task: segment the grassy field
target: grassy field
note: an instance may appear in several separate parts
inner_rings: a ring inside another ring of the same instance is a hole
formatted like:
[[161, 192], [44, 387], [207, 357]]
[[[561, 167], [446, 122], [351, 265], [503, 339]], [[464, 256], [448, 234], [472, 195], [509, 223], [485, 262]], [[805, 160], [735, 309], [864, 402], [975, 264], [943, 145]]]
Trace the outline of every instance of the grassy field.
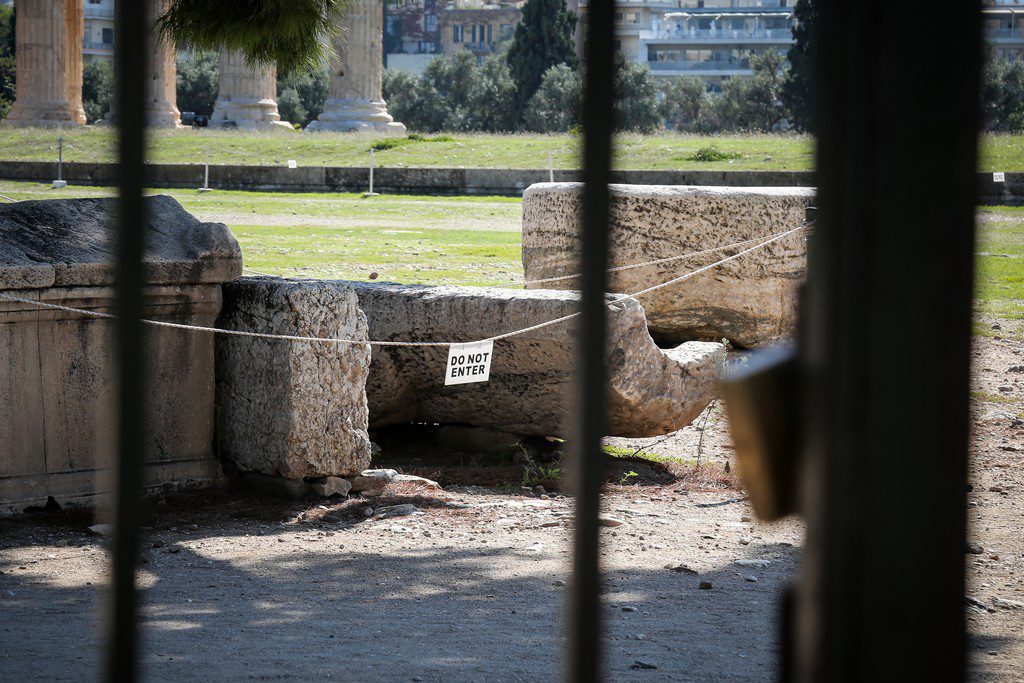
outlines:
[[[228, 223], [241, 244], [246, 266], [255, 271], [277, 275], [366, 280], [375, 271], [381, 280], [431, 284], [521, 285], [522, 279], [520, 222], [522, 201], [513, 197], [452, 197], [382, 196], [367, 198], [351, 194], [287, 194], [223, 191], [159, 190], [178, 199], [186, 209], [205, 220]], [[979, 313], [1012, 320], [1024, 320], [1024, 208], [982, 207], [979, 212], [976, 300]], [[72, 186], [57, 191], [44, 184], [0, 181], [0, 194], [15, 200], [81, 196], [112, 196], [112, 189]], [[987, 326], [979, 324], [978, 333], [985, 333]]]
[[[385, 142], [383, 138], [357, 134], [283, 132], [267, 134], [201, 129], [187, 129], [178, 131], [152, 131], [150, 139], [150, 160], [157, 163], [192, 163], [285, 165], [290, 158], [303, 166], [367, 166], [371, 146]], [[653, 135], [628, 134], [617, 137], [615, 164], [619, 169], [683, 170], [809, 170], [813, 164], [813, 139], [797, 135], [735, 135], [703, 136], [665, 133]], [[556, 169], [579, 168], [580, 137], [569, 135], [522, 135], [454, 134], [435, 141], [400, 139], [400, 144], [376, 152], [377, 165], [397, 167], [406, 166], [489, 168], [547, 168], [549, 151]], [[0, 137], [0, 160], [56, 160], [57, 132], [51, 129], [5, 129]], [[112, 130], [100, 126], [65, 130], [65, 160], [89, 162], [111, 161], [113, 152]], [[980, 168], [987, 171], [1024, 171], [1024, 136], [992, 135], [983, 138]], [[739, 154], [740, 158], [714, 162], [703, 162], [690, 159], [696, 151], [711, 144], [723, 152]]]

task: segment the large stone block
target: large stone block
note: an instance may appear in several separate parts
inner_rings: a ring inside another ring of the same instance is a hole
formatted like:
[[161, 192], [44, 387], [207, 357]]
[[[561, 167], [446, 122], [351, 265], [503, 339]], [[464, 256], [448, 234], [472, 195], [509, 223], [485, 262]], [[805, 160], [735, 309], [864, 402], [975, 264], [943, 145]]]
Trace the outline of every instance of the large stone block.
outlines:
[[[578, 350], [574, 319], [495, 342], [489, 382], [451, 386], [443, 384], [448, 347], [375, 347], [367, 387], [371, 428], [406, 423], [464, 424], [485, 427], [522, 435], [564, 436], [572, 399], [571, 386]], [[609, 435], [636, 437], [664, 434], [690, 423], [712, 399], [725, 349], [720, 343], [690, 342], [665, 352], [658, 348], [648, 333], [643, 308], [633, 299], [615, 304], [609, 314]], [[546, 290], [528, 291], [492, 288], [352, 283], [366, 316], [371, 340], [473, 342], [570, 314], [578, 309], [577, 293]]]
[[[0, 511], [18, 511], [53, 496], [60, 503], [92, 503], [111, 485], [100, 476], [110, 466], [115, 444], [114, 322], [109, 319], [0, 299], [0, 422]], [[114, 313], [114, 199], [34, 201], [0, 205], [0, 294], [106, 314]], [[214, 409], [214, 346], [211, 334], [147, 326], [144, 351], [147, 413], [142, 461], [146, 488], [211, 481], [221, 470], [213, 455]], [[144, 318], [212, 327], [221, 308], [221, 282], [241, 275], [241, 255], [236, 241], [224, 225], [199, 222], [168, 197], [147, 198], [145, 271], [148, 283], [143, 290]]]
[[[814, 194], [809, 188], [747, 188], [611, 185], [610, 260], [612, 266], [648, 262], [758, 238], [766, 238], [801, 225]], [[801, 231], [683, 282], [641, 296], [651, 332], [662, 344], [696, 339], [717, 340], [725, 338], [741, 346], [759, 346], [791, 336], [796, 319], [797, 291], [806, 269], [805, 232]], [[579, 263], [578, 227], [581, 213], [582, 183], [539, 183], [525, 190], [523, 206], [523, 261], [528, 288], [578, 289], [577, 278], [533, 285], [529, 281], [578, 273]], [[609, 274], [609, 290], [634, 293], [735, 253], [734, 249]]]
[[[244, 470], [291, 477], [352, 476], [369, 467], [371, 446], [367, 432], [368, 415], [365, 386], [370, 364], [370, 350], [367, 345], [285, 341], [217, 335], [217, 439], [220, 455]], [[290, 282], [274, 278], [245, 278], [225, 287], [225, 302], [219, 325], [226, 329], [265, 333], [343, 339], [367, 340], [367, 324], [352, 288], [343, 283], [319, 281]]]

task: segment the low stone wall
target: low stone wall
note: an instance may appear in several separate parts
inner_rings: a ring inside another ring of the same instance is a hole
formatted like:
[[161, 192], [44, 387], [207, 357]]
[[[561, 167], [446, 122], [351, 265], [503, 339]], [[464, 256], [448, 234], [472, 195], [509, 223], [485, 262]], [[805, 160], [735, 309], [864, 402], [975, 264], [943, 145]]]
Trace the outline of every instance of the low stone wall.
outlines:
[[[780, 234], [803, 225], [806, 208], [813, 200], [813, 191], [805, 188], [729, 188], [634, 185], [610, 186], [610, 264], [614, 266], [650, 262]], [[766, 345], [792, 335], [796, 321], [798, 287], [806, 271], [806, 232], [798, 232], [670, 287], [641, 295], [651, 333], [667, 344], [695, 339], [718, 340], [725, 338], [744, 347]], [[524, 192], [522, 258], [529, 288], [577, 289], [577, 277], [543, 283], [543, 279], [573, 276], [579, 268], [579, 231], [583, 186], [578, 183], [541, 183]], [[635, 293], [712, 263], [740, 250], [727, 249], [717, 252], [609, 273], [609, 290]]]
[[[541, 168], [526, 169], [382, 167], [375, 170], [375, 191], [396, 194], [467, 195], [497, 195], [518, 196], [532, 184], [549, 181], [549, 170]], [[293, 170], [283, 166], [238, 165], [217, 165], [209, 166], [210, 186], [217, 189], [292, 192], [362, 192], [368, 188], [369, 169], [364, 167], [301, 166]], [[814, 172], [805, 171], [619, 170], [612, 173], [613, 182], [627, 184], [747, 187], [814, 187]], [[995, 183], [991, 173], [977, 173], [979, 204], [1024, 204], [1024, 173], [1008, 172], [1003, 183]], [[152, 164], [148, 170], [148, 184], [160, 188], [196, 188], [203, 184], [204, 170], [203, 164]], [[63, 178], [73, 184], [94, 185], [114, 185], [116, 181], [116, 164], [68, 162], [63, 165]], [[0, 161], [0, 179], [48, 182], [56, 178], [56, 162]], [[579, 182], [583, 178], [578, 170], [554, 170], [554, 182]]]

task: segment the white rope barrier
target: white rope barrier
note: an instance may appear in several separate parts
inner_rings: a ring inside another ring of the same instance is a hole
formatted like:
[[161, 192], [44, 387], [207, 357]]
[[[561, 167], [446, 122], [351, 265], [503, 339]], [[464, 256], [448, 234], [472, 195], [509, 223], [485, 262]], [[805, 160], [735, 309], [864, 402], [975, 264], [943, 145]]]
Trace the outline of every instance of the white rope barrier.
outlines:
[[[446, 347], [467, 342], [441, 341], [415, 342], [346, 339], [250, 332], [146, 319], [141, 319], [142, 323], [157, 327], [262, 339], [313, 343], [363, 345], [386, 347]], [[667, 281], [639, 291], [623, 295], [608, 302], [609, 306], [631, 299], [686, 280], [761, 248], [806, 228], [805, 224], [766, 239], [737, 253]], [[19, 297], [0, 292], [0, 299], [52, 310], [56, 310], [105, 319], [115, 319], [116, 315]], [[501, 340], [558, 324], [579, 316], [581, 312], [577, 312], [520, 329], [486, 338], [483, 342]]]

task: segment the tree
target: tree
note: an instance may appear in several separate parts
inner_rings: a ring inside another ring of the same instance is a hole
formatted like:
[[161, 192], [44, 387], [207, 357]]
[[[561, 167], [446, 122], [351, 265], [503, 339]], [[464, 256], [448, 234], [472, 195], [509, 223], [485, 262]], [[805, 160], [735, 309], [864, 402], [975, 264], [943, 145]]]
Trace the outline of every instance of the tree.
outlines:
[[6, 117], [15, 99], [16, 79], [16, 70], [15, 59], [12, 57], [0, 57], [0, 119]]
[[656, 129], [661, 121], [658, 110], [657, 91], [648, 65], [629, 61], [620, 53], [616, 53], [616, 98], [614, 107], [615, 115], [615, 126], [617, 130], [648, 133]]
[[0, 58], [7, 57], [13, 57], [15, 53], [15, 7], [10, 4], [0, 6]]
[[105, 60], [96, 60], [86, 64], [83, 69], [82, 92], [83, 106], [87, 122], [95, 122], [103, 119], [111, 107], [114, 78], [112, 64]]
[[523, 7], [522, 20], [517, 26], [507, 57], [512, 78], [516, 87], [516, 98], [515, 103], [517, 114], [521, 115], [529, 101], [538, 90], [544, 76], [550, 68], [563, 63], [575, 69], [577, 64], [573, 41], [573, 32], [577, 18], [566, 6], [565, 0], [528, 0]]
[[667, 125], [679, 131], [696, 132], [704, 126], [711, 107], [711, 102], [705, 82], [701, 78], [689, 76], [672, 79], [664, 87], [659, 109], [660, 115]]
[[306, 110], [297, 91], [294, 88], [290, 87], [283, 90], [279, 90], [277, 100], [279, 112], [282, 120], [294, 125], [297, 124], [304, 127], [308, 121], [308, 115]]
[[579, 124], [582, 105], [582, 79], [578, 71], [565, 64], [561, 64], [550, 67], [544, 74], [540, 86], [525, 108], [523, 118], [526, 129], [537, 132], [550, 133], [567, 131]]
[[1024, 62], [995, 56], [990, 54], [984, 68], [981, 98], [983, 124], [986, 130], [998, 132], [1018, 132], [1024, 130]]
[[485, 60], [478, 70], [475, 81], [470, 90], [466, 124], [469, 129], [491, 132], [513, 132], [517, 126], [515, 111], [511, 104], [515, 98], [515, 84], [511, 76], [507, 61], [503, 55], [493, 55]]
[[[277, 81], [277, 88], [279, 95], [279, 107], [284, 120], [304, 126], [317, 118], [322, 111], [328, 92], [329, 75], [324, 67], [313, 70], [296, 70], [289, 74], [279, 74]], [[285, 109], [281, 100], [285, 97], [285, 92], [295, 93], [288, 95], [289, 116], [285, 116]]]
[[795, 127], [804, 131], [813, 132], [816, 59], [816, 31], [818, 12], [814, 0], [798, 0], [794, 10], [795, 25], [793, 29], [794, 43], [788, 52], [789, 71], [782, 88], [782, 99]]
[[743, 79], [731, 79], [724, 84], [721, 95], [715, 99], [710, 126], [719, 129], [769, 132], [778, 129], [786, 119], [786, 112], [780, 98], [782, 84], [785, 79], [785, 59], [773, 49], [750, 57], [753, 77]]
[[190, 57], [179, 57], [177, 61], [177, 81], [176, 85], [177, 105], [181, 111], [191, 111], [198, 115], [211, 116], [218, 92], [219, 80], [219, 64], [217, 52], [193, 53]]

